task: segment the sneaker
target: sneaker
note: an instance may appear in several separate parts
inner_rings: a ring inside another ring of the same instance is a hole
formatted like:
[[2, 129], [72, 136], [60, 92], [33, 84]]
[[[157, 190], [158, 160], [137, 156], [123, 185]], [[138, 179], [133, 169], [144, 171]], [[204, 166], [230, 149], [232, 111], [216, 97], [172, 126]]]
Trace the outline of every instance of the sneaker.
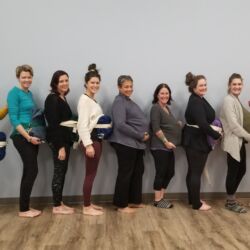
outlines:
[[226, 202], [225, 207], [227, 209], [234, 212], [239, 213], [247, 213], [247, 209], [238, 203], [239, 202], [233, 201], [235, 202]]
[[169, 201], [165, 199], [161, 199], [160, 201], [155, 201], [153, 205], [158, 208], [164, 208], [168, 209], [173, 207], [173, 204]]

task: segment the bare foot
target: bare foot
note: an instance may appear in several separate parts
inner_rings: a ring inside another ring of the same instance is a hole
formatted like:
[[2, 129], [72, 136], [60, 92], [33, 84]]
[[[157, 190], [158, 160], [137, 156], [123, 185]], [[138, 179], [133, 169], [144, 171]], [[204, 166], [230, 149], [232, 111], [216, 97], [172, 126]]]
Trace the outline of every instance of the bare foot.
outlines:
[[141, 203], [139, 204], [129, 204], [129, 207], [132, 208], [144, 208], [145, 206], [145, 205]]
[[40, 212], [42, 211], [32, 208], [30, 208], [31, 211]]
[[74, 212], [74, 208], [67, 206], [66, 206], [62, 201], [61, 204], [64, 208]]
[[55, 214], [61, 214], [66, 215], [75, 213], [74, 212], [74, 210], [70, 209], [67, 208], [62, 205], [60, 206], [53, 207], [52, 213]]
[[95, 208], [90, 205], [91, 206], [85, 207], [83, 207], [82, 213], [85, 215], [96, 216], [103, 215], [103, 211], [95, 209]]
[[91, 204], [91, 207], [95, 208], [94, 209], [103, 211], [103, 207], [95, 205], [96, 204]]
[[126, 208], [118, 208], [117, 211], [119, 212], [126, 213], [131, 214], [129, 213], [134, 213], [137, 211], [133, 208], [129, 207], [124, 207]]
[[204, 211], [210, 210], [211, 208], [212, 207], [205, 203], [202, 203], [202, 205], [199, 209], [199, 210]]
[[30, 209], [30, 210], [23, 212], [19, 212], [18, 215], [20, 217], [32, 218], [40, 215], [41, 213], [42, 212], [38, 210], [34, 210], [36, 211]]

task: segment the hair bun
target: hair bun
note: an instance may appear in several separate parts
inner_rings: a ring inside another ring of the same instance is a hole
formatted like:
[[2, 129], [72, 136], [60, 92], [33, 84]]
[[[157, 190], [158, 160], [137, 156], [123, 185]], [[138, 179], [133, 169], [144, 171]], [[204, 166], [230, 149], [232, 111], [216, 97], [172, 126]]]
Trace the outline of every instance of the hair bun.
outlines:
[[186, 75], [186, 77], [185, 82], [188, 87], [194, 80], [194, 78], [195, 76], [190, 72], [189, 71]]
[[96, 64], [92, 63], [94, 64], [90, 64], [88, 67], [88, 71], [94, 71], [98, 72], [98, 70], [96, 68]]

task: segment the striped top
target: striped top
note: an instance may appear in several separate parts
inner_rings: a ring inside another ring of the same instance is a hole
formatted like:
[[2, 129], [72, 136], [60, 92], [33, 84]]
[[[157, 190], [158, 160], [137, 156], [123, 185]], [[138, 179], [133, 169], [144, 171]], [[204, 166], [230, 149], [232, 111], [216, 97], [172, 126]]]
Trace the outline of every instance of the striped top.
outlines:
[[19, 125], [21, 125], [25, 128], [26, 128], [28, 127], [31, 121], [32, 117], [32, 113], [35, 108], [35, 102], [34, 104], [32, 93], [29, 91], [27, 92], [17, 87], [14, 87], [9, 91], [7, 99], [9, 114], [10, 123], [11, 123], [14, 129], [13, 134], [11, 135], [18, 134], [18, 133], [15, 128]]

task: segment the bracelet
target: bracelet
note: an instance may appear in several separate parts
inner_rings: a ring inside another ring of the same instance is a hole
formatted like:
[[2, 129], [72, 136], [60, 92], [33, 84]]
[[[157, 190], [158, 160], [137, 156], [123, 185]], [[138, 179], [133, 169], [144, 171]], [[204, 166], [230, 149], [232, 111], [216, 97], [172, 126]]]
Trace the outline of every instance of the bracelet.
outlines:
[[31, 136], [26, 140], [29, 142], [33, 141], [32, 140], [32, 136]]

